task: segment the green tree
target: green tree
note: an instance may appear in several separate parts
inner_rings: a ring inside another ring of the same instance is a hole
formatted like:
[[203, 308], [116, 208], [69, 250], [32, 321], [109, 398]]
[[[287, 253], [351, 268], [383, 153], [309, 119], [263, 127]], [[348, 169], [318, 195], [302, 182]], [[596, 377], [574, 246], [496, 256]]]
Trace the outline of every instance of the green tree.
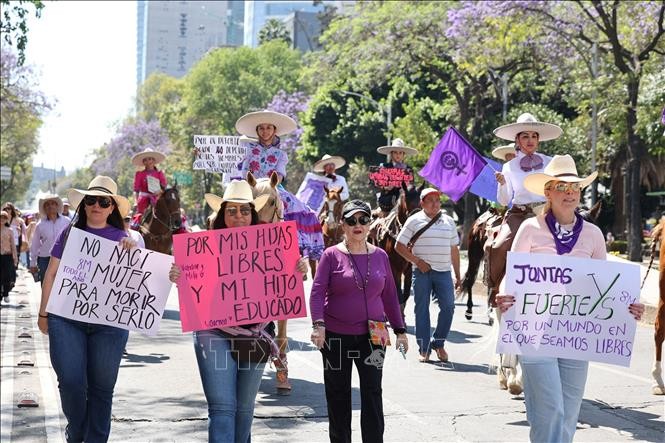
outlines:
[[274, 18], [268, 20], [260, 30], [258, 35], [259, 41], [259, 45], [276, 40], [282, 41], [289, 45], [293, 42], [286, 27], [284, 22]]
[[23, 65], [25, 58], [24, 52], [28, 41], [28, 32], [27, 17], [29, 13], [28, 5], [34, 8], [35, 17], [40, 18], [45, 4], [39, 0], [21, 0], [15, 1], [5, 0], [1, 0], [0, 3], [2, 11], [0, 18], [0, 33], [3, 34], [3, 39], [6, 44], [10, 46], [16, 46], [18, 53], [18, 66]]

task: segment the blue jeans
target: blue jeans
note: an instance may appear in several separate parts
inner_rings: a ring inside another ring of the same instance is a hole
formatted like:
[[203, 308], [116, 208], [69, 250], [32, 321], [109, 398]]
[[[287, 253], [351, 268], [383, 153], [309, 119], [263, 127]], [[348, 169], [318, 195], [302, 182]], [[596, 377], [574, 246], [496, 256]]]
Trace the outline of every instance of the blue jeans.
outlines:
[[37, 259], [38, 273], [40, 284], [43, 286], [44, 277], [50, 261], [50, 256], [46, 257], [38, 257]]
[[[454, 311], [454, 287], [450, 271], [443, 272], [431, 270], [425, 274], [415, 267], [414, 272], [413, 288], [415, 305], [415, 333], [420, 354], [429, 353], [431, 349], [437, 349], [442, 348], [451, 328]], [[430, 314], [429, 309], [432, 294], [437, 299], [439, 311], [436, 328], [432, 338], [430, 334]]]
[[220, 331], [213, 329], [193, 333], [196, 357], [204, 391], [208, 405], [208, 443], [227, 442], [245, 443], [251, 441], [251, 429], [255, 402], [266, 363], [236, 362], [231, 353], [231, 342]]
[[68, 319], [49, 313], [48, 322], [48, 331], [50, 347], [50, 359], [57, 376], [63, 411], [68, 423], [66, 429], [66, 442], [107, 442], [110, 432], [112, 403], [113, 393], [124, 348], [128, 338], [128, 331], [111, 326], [91, 324]]
[[530, 441], [535, 442], [572, 442], [575, 431], [586, 383], [589, 362], [571, 359], [548, 357], [520, 356], [519, 360], [522, 366], [527, 418], [530, 425]]

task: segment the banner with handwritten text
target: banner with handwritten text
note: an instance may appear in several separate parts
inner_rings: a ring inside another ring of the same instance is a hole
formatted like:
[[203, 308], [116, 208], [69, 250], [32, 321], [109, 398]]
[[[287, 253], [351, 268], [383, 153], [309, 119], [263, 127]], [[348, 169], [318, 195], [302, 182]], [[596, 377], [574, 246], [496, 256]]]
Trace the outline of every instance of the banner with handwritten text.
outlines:
[[230, 174], [238, 171], [238, 164], [243, 161], [246, 151], [246, 147], [240, 143], [240, 137], [236, 136], [202, 135], [194, 135], [193, 140], [196, 151], [196, 156], [193, 165], [193, 170], [204, 170], [209, 172]]
[[123, 249], [118, 242], [105, 239], [76, 228], [71, 228], [50, 295], [47, 307], [47, 312], [71, 319], [89, 323], [108, 325], [149, 335], [155, 335], [158, 331], [160, 322], [172, 284], [168, 279], [167, 274], [174, 260], [171, 256], [142, 248]]
[[633, 264], [546, 254], [534, 254], [510, 252], [507, 260], [505, 293], [515, 295], [515, 304], [502, 315], [497, 349], [498, 353], [548, 356], [600, 362], [629, 367], [632, 356], [636, 326], [636, 321], [627, 309], [630, 304], [639, 300], [639, 266]]
[[403, 182], [407, 186], [412, 183], [414, 179], [412, 171], [409, 169], [393, 168], [388, 168], [377, 166], [369, 166], [369, 178], [371, 183], [376, 187], [381, 189], [384, 188], [388, 188], [401, 187]]
[[247, 227], [222, 229], [174, 236], [173, 248], [176, 265], [181, 268], [182, 273], [178, 283], [181, 323], [183, 332], [264, 322], [273, 320], [306, 317], [306, 309], [302, 274], [295, 269], [299, 258], [298, 234], [295, 221], [270, 224], [261, 224]]

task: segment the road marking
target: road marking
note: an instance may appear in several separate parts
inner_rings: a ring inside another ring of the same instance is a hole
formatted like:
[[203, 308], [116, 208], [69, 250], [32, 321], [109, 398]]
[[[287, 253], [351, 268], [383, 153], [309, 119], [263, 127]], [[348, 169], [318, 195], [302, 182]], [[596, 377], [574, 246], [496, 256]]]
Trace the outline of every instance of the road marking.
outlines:
[[0, 439], [4, 442], [10, 442], [12, 433], [14, 400], [14, 341], [16, 340], [15, 313], [15, 309], [3, 308], [3, 311], [7, 311], [6, 317], [6, 321], [5, 333], [2, 351], [2, 380], [0, 384], [1, 393], [0, 402], [1, 415], [0, 422]]
[[626, 377], [649, 384], [653, 384], [655, 381], [644, 377], [637, 376], [623, 371], [618, 370], [598, 364], [594, 363], [590, 363], [590, 366], [594, 368], [609, 372], [620, 375], [623, 377]]
[[[31, 302], [31, 322], [34, 335], [35, 361], [37, 365], [41, 388], [42, 400], [41, 404], [44, 406], [44, 419], [47, 443], [60, 443], [64, 442], [63, 438], [64, 432], [62, 425], [64, 418], [60, 412], [62, 410], [59, 395], [56, 395], [57, 389], [54, 382], [54, 373], [51, 364], [45, 339], [37, 324], [39, 311], [39, 305], [33, 306]], [[34, 293], [35, 288], [30, 289]], [[37, 289], [37, 292], [42, 292]]]

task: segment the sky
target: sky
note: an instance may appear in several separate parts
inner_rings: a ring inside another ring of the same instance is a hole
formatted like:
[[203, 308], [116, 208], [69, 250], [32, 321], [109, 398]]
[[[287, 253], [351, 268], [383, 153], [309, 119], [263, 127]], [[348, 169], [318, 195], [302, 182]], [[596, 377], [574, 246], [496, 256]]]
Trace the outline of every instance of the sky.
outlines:
[[26, 63], [34, 66], [39, 78], [37, 83], [42, 92], [56, 101], [54, 108], [44, 118], [44, 124], [40, 131], [40, 148], [33, 160], [33, 165], [59, 169], [63, 166], [68, 173], [90, 164], [92, 151], [110, 140], [115, 132], [115, 125], [133, 112], [133, 105], [136, 93], [136, 1], [47, 1], [41, 17], [37, 20], [31, 10], [26, 55]]

